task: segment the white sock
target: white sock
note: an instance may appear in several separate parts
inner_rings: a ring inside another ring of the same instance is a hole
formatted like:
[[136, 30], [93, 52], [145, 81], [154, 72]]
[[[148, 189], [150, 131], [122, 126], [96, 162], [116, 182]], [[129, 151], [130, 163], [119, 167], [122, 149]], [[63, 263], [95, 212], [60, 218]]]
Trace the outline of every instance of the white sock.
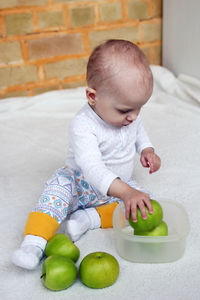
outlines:
[[88, 208], [86, 209], [80, 209], [71, 214], [69, 220], [66, 221], [66, 233], [70, 238], [74, 242], [78, 240], [84, 233], [90, 229], [95, 229], [100, 227], [101, 225], [101, 220], [99, 215], [95, 208]]
[[44, 250], [46, 246], [47, 241], [43, 238], [39, 236], [31, 235], [26, 235], [20, 247], [20, 248], [13, 252], [11, 259], [14, 264], [22, 268], [24, 268], [30, 270], [35, 269], [39, 263], [41, 258], [42, 258]]

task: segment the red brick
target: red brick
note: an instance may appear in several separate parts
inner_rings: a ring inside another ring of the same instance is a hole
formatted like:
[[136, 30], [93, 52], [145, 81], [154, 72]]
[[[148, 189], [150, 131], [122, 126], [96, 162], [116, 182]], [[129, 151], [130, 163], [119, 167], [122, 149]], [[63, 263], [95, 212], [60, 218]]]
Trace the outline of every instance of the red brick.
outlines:
[[88, 60], [84, 58], [79, 58], [81, 59], [70, 59], [52, 63], [46, 64], [45, 67], [46, 75], [47, 79], [52, 78], [56, 78], [61, 79], [68, 78], [72, 76], [80, 75], [84, 75], [86, 71], [86, 67], [87, 63]]
[[47, 3], [47, 0], [1, 0], [0, 3], [0, 8], [8, 8], [15, 7], [26, 6], [43, 5]]
[[83, 52], [83, 44], [82, 37], [80, 33], [75, 33], [77, 34], [68, 34], [56, 36], [47, 37], [43, 38], [35, 39], [28, 41], [28, 45], [29, 59], [40, 59], [52, 57], [65, 55], [72, 54], [79, 54]]

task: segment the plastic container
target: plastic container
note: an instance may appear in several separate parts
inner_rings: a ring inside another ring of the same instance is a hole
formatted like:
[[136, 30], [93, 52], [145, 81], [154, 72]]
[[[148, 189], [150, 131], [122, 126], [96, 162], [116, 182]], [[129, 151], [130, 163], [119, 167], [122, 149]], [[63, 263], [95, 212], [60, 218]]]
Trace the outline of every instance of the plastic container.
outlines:
[[175, 261], [182, 257], [184, 253], [186, 245], [186, 239], [189, 233], [190, 228], [188, 216], [183, 206], [176, 202], [169, 201], [164, 199], [162, 200], [156, 200], [161, 204], [163, 211], [163, 220], [168, 224], [168, 236], [158, 236], [154, 237], [150, 236], [138, 236], [134, 235], [134, 230], [125, 218], [125, 209], [123, 203], [120, 203], [115, 209], [113, 217], [113, 225], [116, 249], [119, 255], [126, 260], [138, 263], [166, 263]]

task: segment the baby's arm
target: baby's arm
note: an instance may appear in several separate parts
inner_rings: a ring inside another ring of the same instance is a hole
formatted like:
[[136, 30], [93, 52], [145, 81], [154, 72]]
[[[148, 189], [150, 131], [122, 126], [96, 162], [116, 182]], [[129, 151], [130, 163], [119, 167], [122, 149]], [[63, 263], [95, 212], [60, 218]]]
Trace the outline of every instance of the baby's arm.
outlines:
[[72, 122], [70, 128], [70, 133], [69, 137], [75, 161], [77, 165], [81, 170], [85, 178], [87, 178], [87, 182], [94, 187], [103, 195], [107, 195], [107, 191], [114, 179], [119, 177], [107, 168], [102, 158], [102, 155], [99, 148], [99, 144], [95, 128], [93, 123], [88, 119], [84, 122], [80, 118]]
[[145, 207], [145, 204], [147, 207], [149, 212], [153, 214], [153, 209], [151, 203], [149, 195], [145, 193], [139, 191], [131, 187], [120, 179], [116, 178], [111, 184], [108, 190], [108, 195], [111, 196], [119, 198], [119, 199], [123, 200], [125, 207], [125, 216], [128, 221], [130, 214], [131, 211], [132, 215], [133, 222], [137, 222], [137, 213], [136, 215], [137, 210], [137, 206], [140, 208], [141, 214], [144, 220], [145, 219], [147, 218]]

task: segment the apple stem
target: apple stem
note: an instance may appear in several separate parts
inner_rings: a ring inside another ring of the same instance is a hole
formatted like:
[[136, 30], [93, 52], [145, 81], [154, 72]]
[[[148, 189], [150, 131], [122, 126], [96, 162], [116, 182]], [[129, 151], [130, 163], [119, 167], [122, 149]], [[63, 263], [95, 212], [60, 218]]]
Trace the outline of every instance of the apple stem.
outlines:
[[47, 274], [45, 273], [41, 275], [40, 279], [41, 279]]

